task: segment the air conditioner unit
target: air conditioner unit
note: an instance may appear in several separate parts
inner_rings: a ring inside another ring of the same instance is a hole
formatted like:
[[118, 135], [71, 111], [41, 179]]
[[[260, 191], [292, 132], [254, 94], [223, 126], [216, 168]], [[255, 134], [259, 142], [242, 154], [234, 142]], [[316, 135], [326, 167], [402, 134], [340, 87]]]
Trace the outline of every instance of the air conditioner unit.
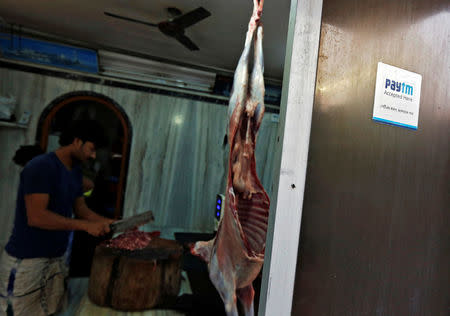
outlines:
[[205, 92], [212, 92], [214, 86], [216, 74], [214, 73], [166, 63], [151, 60], [107, 51], [98, 50], [100, 74], [106, 76], [127, 79], [155, 84]]

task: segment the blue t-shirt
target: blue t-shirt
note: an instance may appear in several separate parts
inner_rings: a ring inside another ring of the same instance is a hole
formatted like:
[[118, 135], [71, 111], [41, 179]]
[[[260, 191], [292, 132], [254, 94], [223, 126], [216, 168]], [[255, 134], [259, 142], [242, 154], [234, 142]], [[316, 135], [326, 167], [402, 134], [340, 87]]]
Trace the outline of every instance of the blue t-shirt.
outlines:
[[82, 196], [82, 174], [81, 170], [77, 165], [69, 171], [59, 159], [54, 152], [45, 154], [40, 155], [32, 159], [21, 172], [16, 204], [15, 219], [12, 234], [5, 248], [10, 255], [19, 258], [33, 258], [44, 257], [49, 258], [62, 256], [67, 248], [68, 239], [70, 232], [66, 231], [46, 230], [29, 226], [27, 222], [27, 216], [24, 197], [28, 194], [37, 193], [44, 193], [49, 195], [49, 200], [47, 209], [60, 215], [71, 218], [74, 204], [76, 198]]

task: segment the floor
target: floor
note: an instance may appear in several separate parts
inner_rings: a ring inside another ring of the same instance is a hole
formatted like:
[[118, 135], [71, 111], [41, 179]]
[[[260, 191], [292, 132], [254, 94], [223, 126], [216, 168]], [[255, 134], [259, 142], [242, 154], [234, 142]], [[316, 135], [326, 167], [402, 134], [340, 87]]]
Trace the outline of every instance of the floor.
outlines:
[[[117, 311], [110, 308], [101, 307], [96, 305], [90, 301], [87, 294], [89, 278], [73, 278], [69, 280], [68, 289], [69, 298], [68, 307], [62, 312], [56, 315], [60, 316], [126, 316], [182, 316], [185, 314], [172, 310], [155, 309], [139, 312], [127, 312]], [[183, 276], [179, 295], [192, 293], [187, 276], [183, 270], [181, 275]]]

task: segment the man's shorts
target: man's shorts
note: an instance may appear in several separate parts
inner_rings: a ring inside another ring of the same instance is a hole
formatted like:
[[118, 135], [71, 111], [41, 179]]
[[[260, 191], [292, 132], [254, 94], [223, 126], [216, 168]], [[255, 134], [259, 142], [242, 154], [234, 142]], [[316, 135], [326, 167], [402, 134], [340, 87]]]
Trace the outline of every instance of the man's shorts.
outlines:
[[65, 280], [67, 276], [67, 267], [64, 263], [64, 257], [52, 258], [44, 258], [20, 259], [10, 256], [4, 249], [0, 255], [0, 315], [31, 316], [50, 315], [59, 311], [64, 303], [65, 297]]

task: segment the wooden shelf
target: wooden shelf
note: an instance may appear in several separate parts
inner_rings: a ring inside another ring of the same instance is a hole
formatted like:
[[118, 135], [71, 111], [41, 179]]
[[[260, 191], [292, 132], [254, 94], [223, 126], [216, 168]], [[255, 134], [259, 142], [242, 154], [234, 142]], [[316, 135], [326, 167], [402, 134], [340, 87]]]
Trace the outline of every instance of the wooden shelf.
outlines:
[[16, 128], [27, 129], [28, 127], [27, 125], [23, 125], [15, 123], [0, 121], [0, 127], [5, 127]]

